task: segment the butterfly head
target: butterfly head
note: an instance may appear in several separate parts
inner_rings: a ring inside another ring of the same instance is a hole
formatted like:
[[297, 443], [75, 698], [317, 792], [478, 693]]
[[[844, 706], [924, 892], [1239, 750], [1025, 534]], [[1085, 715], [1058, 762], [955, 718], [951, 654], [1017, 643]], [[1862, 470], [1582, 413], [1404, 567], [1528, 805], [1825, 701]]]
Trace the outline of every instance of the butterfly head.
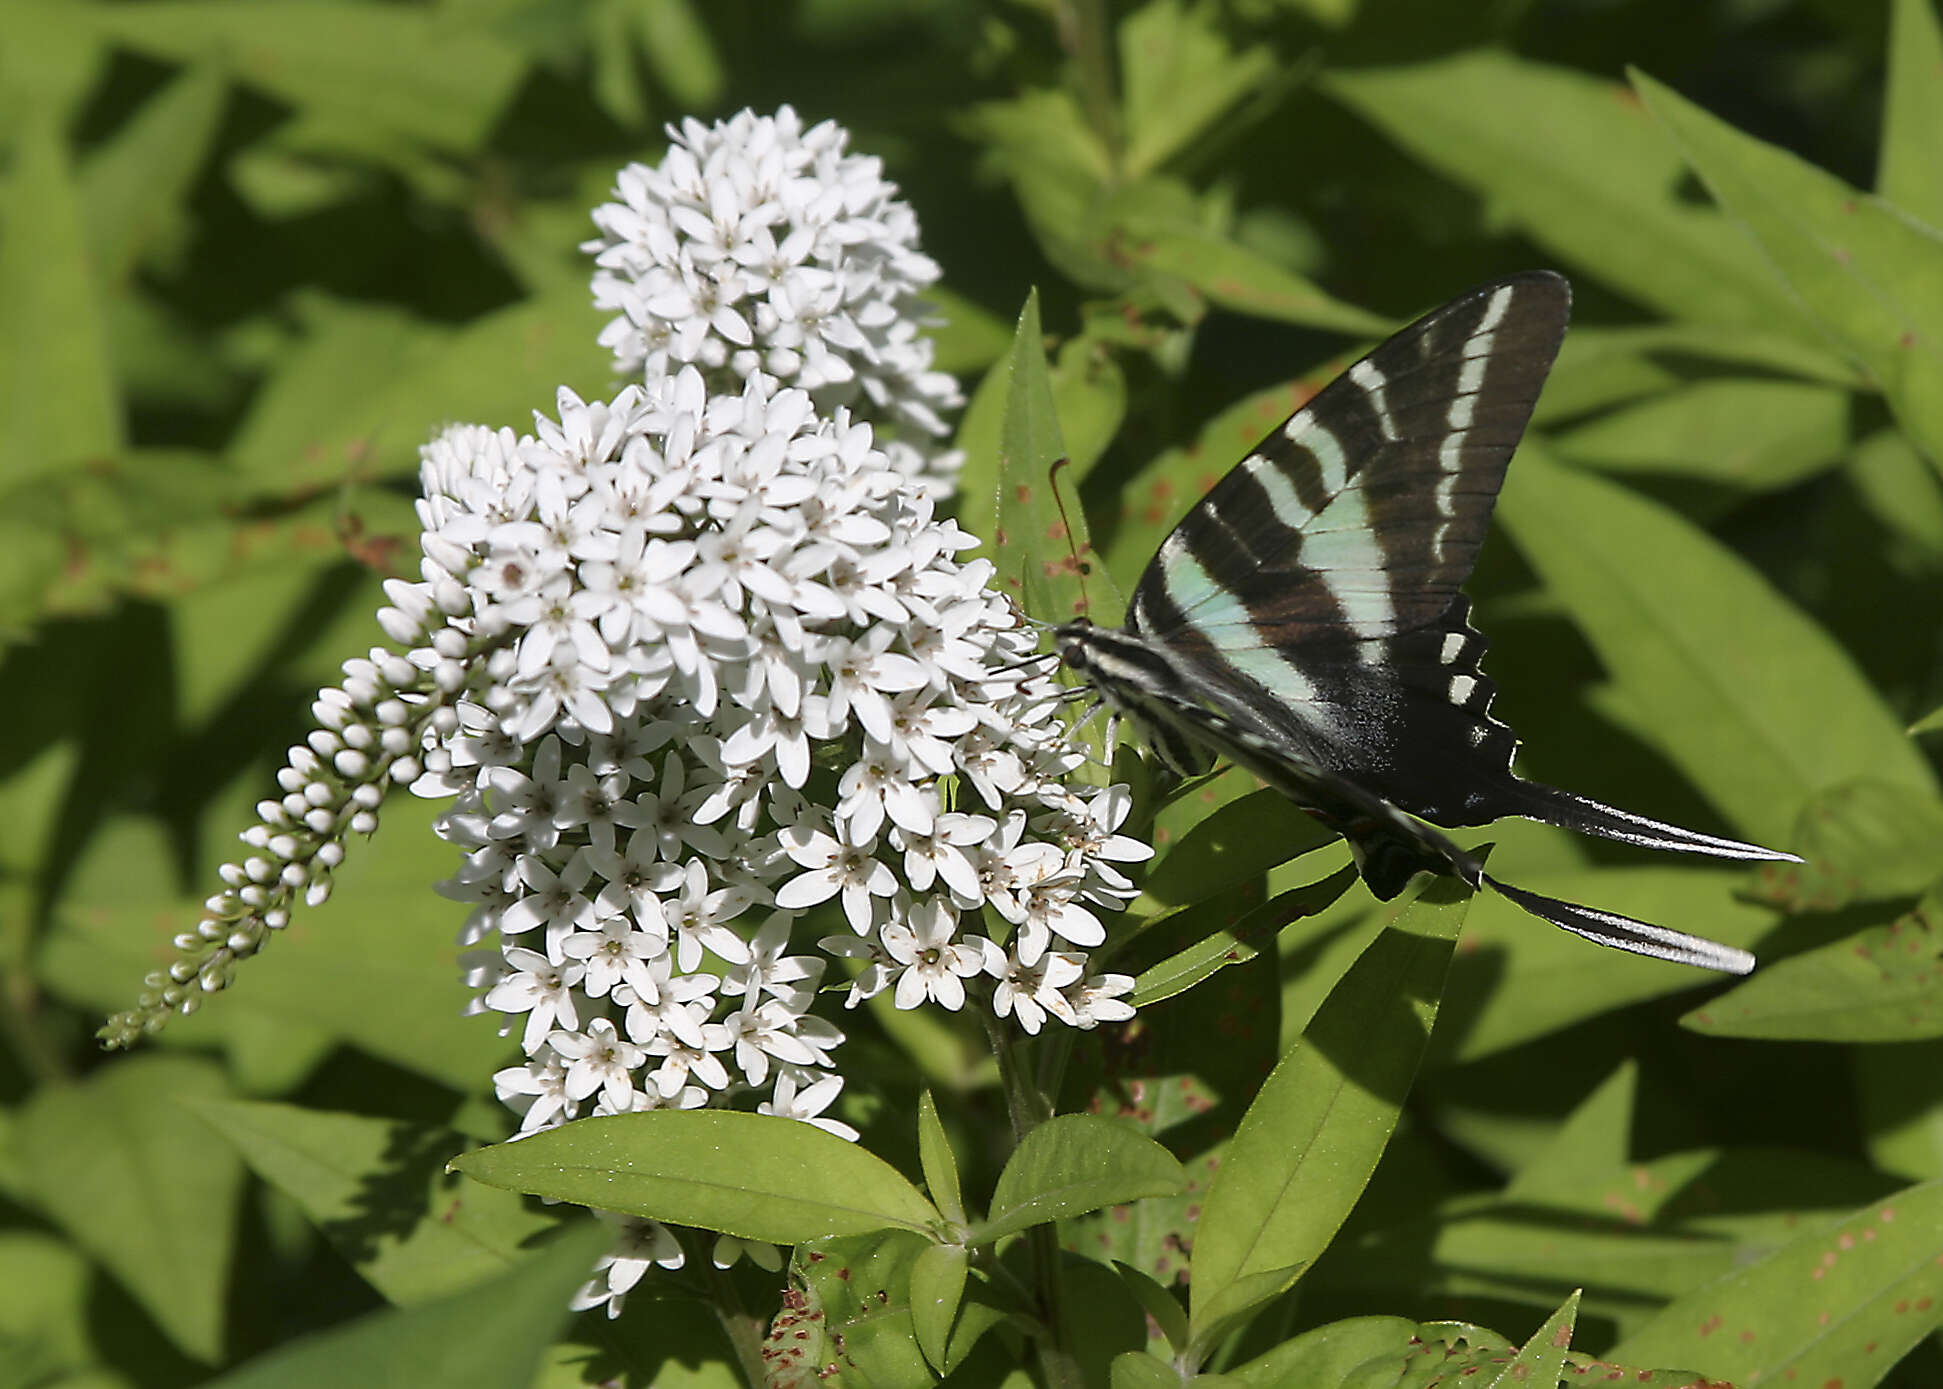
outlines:
[[1089, 618], [1081, 616], [1052, 627], [1053, 647], [1064, 665], [1084, 675], [1090, 673], [1093, 668], [1090, 652], [1095, 642], [1097, 630]]

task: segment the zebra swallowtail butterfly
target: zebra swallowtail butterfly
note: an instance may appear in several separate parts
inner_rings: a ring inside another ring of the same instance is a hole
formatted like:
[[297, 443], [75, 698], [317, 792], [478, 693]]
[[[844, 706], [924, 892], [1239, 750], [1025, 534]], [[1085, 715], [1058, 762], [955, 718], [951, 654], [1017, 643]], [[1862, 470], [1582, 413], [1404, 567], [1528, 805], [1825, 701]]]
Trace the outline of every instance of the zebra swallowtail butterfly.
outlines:
[[1499, 881], [1440, 830], [1518, 816], [1647, 847], [1750, 860], [1798, 860], [1787, 854], [1654, 821], [1515, 774], [1516, 735], [1489, 712], [1496, 687], [1479, 667], [1487, 642], [1469, 623], [1470, 602], [1460, 589], [1474, 567], [1502, 481], [1564, 335], [1571, 297], [1567, 281], [1552, 272], [1528, 272], [1477, 288], [1406, 327], [1348, 369], [1275, 430], [1194, 507], [1162, 544], [1133, 592], [1124, 627], [1110, 631], [1082, 619], [1055, 628], [1056, 651], [1114, 708], [1141, 724], [1161, 761], [1183, 776], [1205, 772], [1221, 754], [1253, 772], [1348, 841], [1362, 877], [1377, 899], [1392, 899], [1418, 870], [1457, 876], [1571, 932], [1632, 953], [1739, 974], [1755, 966], [1749, 952], [1609, 912], [1540, 895]]

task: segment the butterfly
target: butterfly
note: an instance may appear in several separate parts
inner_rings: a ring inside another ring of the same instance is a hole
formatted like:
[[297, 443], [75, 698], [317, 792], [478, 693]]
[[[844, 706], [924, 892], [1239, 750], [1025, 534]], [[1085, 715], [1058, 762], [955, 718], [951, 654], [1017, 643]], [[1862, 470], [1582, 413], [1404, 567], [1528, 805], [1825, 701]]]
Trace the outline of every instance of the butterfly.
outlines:
[[1512, 768], [1517, 736], [1489, 712], [1496, 688], [1480, 667], [1488, 642], [1472, 627], [1465, 593], [1502, 481], [1565, 334], [1571, 291], [1562, 276], [1537, 270], [1486, 284], [1436, 309], [1376, 347], [1276, 428], [1190, 511], [1160, 546], [1134, 590], [1123, 627], [1109, 630], [1081, 618], [1053, 628], [1054, 650], [1109, 706], [1141, 727], [1159, 760], [1179, 776], [1199, 775], [1225, 755], [1347, 840], [1362, 878], [1377, 899], [1393, 899], [1419, 871], [1456, 876], [1475, 888], [1489, 887], [1529, 913], [1601, 944], [1655, 958], [1744, 975], [1756, 964], [1749, 952], [1618, 914], [1541, 895], [1500, 881], [1438, 828], [1472, 827], [1513, 815], [1645, 847], [1734, 859], [1798, 861], [1795, 855], [1677, 827], [1519, 776]]

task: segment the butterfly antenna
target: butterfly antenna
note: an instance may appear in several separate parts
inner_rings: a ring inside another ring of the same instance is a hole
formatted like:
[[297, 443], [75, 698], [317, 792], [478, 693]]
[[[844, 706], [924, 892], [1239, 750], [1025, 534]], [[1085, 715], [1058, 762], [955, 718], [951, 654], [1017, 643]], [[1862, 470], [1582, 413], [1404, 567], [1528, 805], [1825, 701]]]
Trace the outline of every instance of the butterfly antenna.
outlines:
[[1080, 587], [1080, 596], [1073, 615], [1078, 616], [1090, 612], [1090, 599], [1086, 590], [1087, 568], [1081, 557], [1073, 527], [1059, 485], [1059, 473], [1070, 465], [1070, 458], [1063, 456], [1052, 464], [1048, 471], [1048, 483], [1061, 519], [1061, 525], [1068, 545], [1070, 562]]

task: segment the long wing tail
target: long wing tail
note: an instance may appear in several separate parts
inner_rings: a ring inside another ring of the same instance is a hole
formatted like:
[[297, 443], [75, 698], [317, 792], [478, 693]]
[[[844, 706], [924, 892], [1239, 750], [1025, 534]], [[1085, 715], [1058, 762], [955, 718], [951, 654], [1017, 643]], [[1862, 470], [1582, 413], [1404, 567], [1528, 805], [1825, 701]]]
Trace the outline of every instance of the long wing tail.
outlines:
[[1801, 862], [1794, 854], [1697, 832], [1634, 814], [1552, 786], [1520, 779], [1507, 797], [1507, 803], [1500, 813], [1517, 815], [1583, 833], [1604, 837], [1644, 847], [1700, 854], [1729, 859]]
[[[1516, 888], [1485, 873], [1484, 883], [1529, 913], [1597, 943], [1643, 956], [1740, 975], [1749, 973], [1756, 965], [1755, 956], [1744, 950], [1607, 911], [1587, 907]], [[1776, 857], [1764, 850], [1756, 853]]]

